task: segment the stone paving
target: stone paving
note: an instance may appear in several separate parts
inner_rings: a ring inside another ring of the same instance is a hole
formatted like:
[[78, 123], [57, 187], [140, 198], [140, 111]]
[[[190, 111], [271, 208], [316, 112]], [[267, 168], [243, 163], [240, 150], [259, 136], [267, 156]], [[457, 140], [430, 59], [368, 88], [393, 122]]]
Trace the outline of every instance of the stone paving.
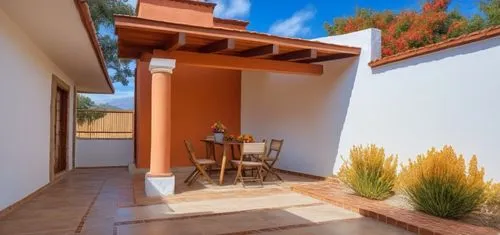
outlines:
[[[256, 233], [277, 234], [413, 234], [400, 228], [386, 224], [358, 214], [291, 191], [290, 187], [294, 185], [311, 184], [311, 180], [294, 176], [285, 176], [285, 183], [267, 183], [263, 188], [252, 186], [244, 189], [239, 185], [208, 186], [203, 181], [190, 188], [179, 185], [177, 196], [147, 200], [143, 198], [134, 198], [140, 185], [140, 177], [131, 177], [125, 168], [109, 168], [107, 169], [77, 169], [70, 172], [60, 180], [4, 217], [0, 219], [0, 234], [13, 235], [24, 234], [37, 235], [90, 234], [94, 235], [169, 234], [252, 234]], [[177, 180], [182, 182], [182, 173], [176, 173]]]

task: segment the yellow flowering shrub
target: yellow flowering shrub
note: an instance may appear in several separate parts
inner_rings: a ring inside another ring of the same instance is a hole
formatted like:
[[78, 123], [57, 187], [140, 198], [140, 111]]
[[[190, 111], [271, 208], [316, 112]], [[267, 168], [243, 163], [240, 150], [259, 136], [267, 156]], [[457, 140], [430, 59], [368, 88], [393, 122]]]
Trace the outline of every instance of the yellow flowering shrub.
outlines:
[[349, 160], [344, 160], [338, 175], [340, 180], [353, 190], [358, 194], [366, 198], [381, 200], [390, 196], [396, 180], [397, 174], [397, 156], [392, 156], [386, 157], [383, 148], [380, 148], [375, 145], [369, 145], [367, 146], [354, 146], [350, 151], [350, 155]]
[[484, 169], [477, 166], [477, 158], [474, 154], [471, 159], [467, 169], [463, 155], [457, 155], [451, 146], [444, 146], [442, 150], [438, 150], [434, 148], [430, 149], [426, 154], [417, 156], [416, 161], [409, 161], [408, 165], [403, 166], [399, 179], [398, 186], [409, 199], [414, 208], [429, 214], [446, 218], [459, 218], [478, 208], [485, 200], [485, 193], [490, 183], [484, 181]]

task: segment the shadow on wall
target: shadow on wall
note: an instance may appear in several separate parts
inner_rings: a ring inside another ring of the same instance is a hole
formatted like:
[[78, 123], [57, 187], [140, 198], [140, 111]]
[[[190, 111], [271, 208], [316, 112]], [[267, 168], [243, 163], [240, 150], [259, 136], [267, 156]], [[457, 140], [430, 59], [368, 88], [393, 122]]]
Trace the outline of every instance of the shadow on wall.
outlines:
[[[327, 162], [324, 167], [325, 173], [331, 174], [337, 160], [337, 153], [338, 153], [341, 136], [345, 122], [356, 77], [359, 63], [359, 57], [347, 59], [339, 61], [331, 61], [324, 64], [327, 69], [327, 75], [331, 72], [336, 74], [338, 80], [331, 89], [336, 90], [331, 94], [334, 96], [331, 103], [324, 108], [328, 110], [333, 110], [333, 125], [331, 131], [334, 142], [331, 143], [334, 148], [332, 152], [327, 154], [329, 159], [334, 159]], [[339, 70], [337, 71], [329, 71], [331, 70]]]
[[358, 68], [359, 58], [348, 58], [346, 59], [322, 63], [324, 67], [324, 74], [320, 76], [311, 76], [291, 75], [257, 72], [245, 72], [242, 87], [242, 128], [243, 132], [254, 134], [257, 138], [273, 138], [286, 140], [277, 166], [282, 169], [321, 176], [330, 176], [334, 167], [342, 130], [343, 129]]
[[403, 68], [407, 68], [412, 66], [416, 66], [420, 64], [425, 63], [435, 62], [444, 59], [452, 57], [464, 55], [490, 49], [496, 47], [500, 46], [500, 37], [490, 39], [476, 42], [461, 46], [443, 50], [429, 54], [407, 59], [402, 61], [397, 62], [385, 65], [372, 69], [373, 74], [381, 74], [393, 70]]

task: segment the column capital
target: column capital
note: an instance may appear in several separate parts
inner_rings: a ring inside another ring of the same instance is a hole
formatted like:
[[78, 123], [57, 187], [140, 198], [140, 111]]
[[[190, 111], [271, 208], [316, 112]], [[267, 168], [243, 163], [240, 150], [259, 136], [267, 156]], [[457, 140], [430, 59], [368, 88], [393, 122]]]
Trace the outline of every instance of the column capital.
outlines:
[[149, 69], [151, 73], [157, 73], [162, 72], [172, 74], [176, 64], [176, 60], [174, 59], [154, 58], [152, 58], [150, 62]]

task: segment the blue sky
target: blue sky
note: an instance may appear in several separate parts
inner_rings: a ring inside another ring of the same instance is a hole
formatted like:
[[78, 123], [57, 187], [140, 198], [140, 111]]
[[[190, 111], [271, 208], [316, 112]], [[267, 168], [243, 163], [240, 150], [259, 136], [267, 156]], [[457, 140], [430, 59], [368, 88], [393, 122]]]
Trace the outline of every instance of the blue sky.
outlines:
[[[403, 10], [418, 10], [424, 0], [336, 0], [262, 0], [208, 0], [218, 4], [215, 10], [215, 15], [222, 18], [232, 18], [251, 21], [248, 27], [249, 30], [280, 35], [282, 36], [306, 38], [308, 39], [326, 36], [326, 32], [323, 27], [325, 22], [331, 22], [335, 17], [349, 16], [353, 15], [357, 7], [364, 8], [368, 8], [379, 11], [384, 10], [391, 10], [395, 12]], [[115, 83], [115, 95], [88, 95], [98, 103], [108, 103], [117, 105], [126, 108], [133, 107], [132, 101], [134, 88], [132, 79], [128, 87]], [[451, 9], [458, 9], [465, 15], [470, 16], [478, 12], [478, 2], [481, 0], [452, 0]], [[135, 6], [136, 0], [128, 0], [129, 3]]]

